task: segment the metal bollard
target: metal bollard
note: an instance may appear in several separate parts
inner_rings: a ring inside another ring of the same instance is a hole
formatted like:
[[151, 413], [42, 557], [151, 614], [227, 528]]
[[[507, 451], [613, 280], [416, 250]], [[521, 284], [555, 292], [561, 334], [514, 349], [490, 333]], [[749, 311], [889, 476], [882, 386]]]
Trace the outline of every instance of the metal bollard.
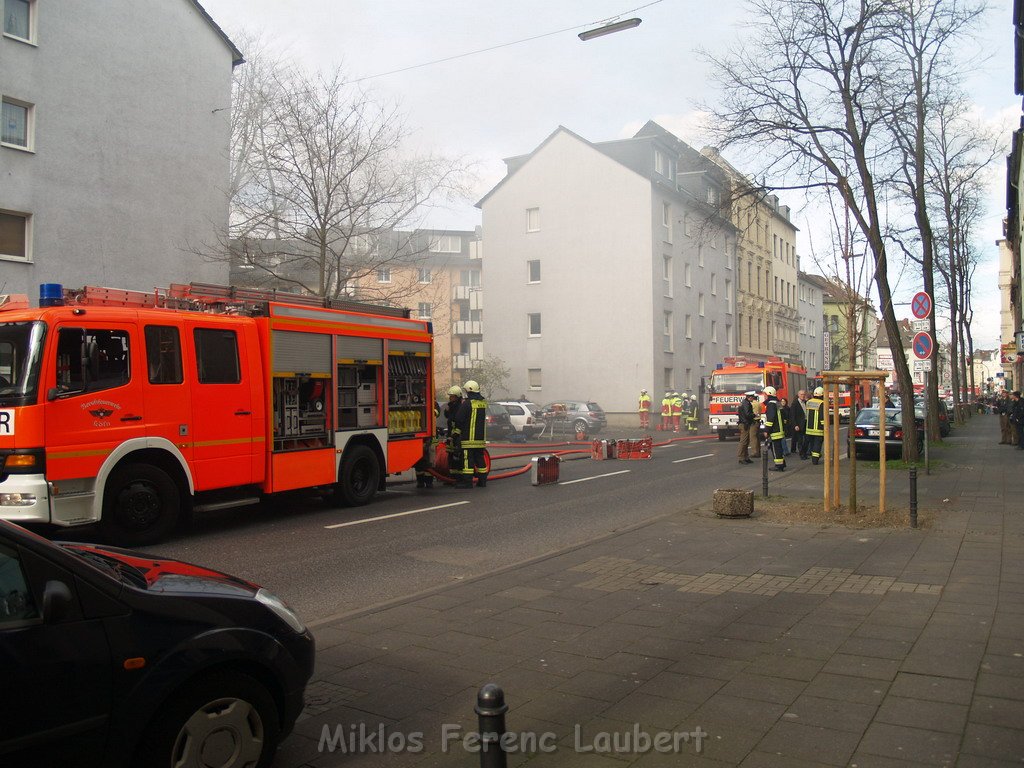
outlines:
[[478, 693], [475, 711], [478, 715], [478, 728], [480, 736], [480, 768], [507, 768], [507, 759], [501, 740], [505, 733], [505, 714], [508, 709], [502, 688], [491, 682], [481, 687]]
[[918, 513], [917, 490], [917, 468], [913, 466], [909, 469], [910, 485], [910, 527], [916, 529], [918, 526]]
[[768, 464], [768, 447], [769, 443], [766, 440], [762, 447], [761, 458], [762, 456], [762, 482], [763, 498], [767, 499], [769, 495]]

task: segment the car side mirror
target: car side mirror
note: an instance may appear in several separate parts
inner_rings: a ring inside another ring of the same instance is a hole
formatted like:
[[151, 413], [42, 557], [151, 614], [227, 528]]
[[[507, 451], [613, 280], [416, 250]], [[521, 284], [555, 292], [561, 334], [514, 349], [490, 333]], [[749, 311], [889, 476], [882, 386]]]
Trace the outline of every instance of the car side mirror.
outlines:
[[68, 613], [73, 601], [73, 596], [69, 587], [63, 581], [51, 580], [45, 584], [42, 600], [42, 617], [45, 623], [55, 623], [61, 621]]

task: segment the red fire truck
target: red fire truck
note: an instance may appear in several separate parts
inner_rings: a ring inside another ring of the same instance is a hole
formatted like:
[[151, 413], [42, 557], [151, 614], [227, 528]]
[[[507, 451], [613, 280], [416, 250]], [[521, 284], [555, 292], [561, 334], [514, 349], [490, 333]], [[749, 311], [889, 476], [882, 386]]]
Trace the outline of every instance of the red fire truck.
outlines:
[[727, 357], [717, 365], [711, 376], [709, 413], [708, 418], [710, 429], [718, 434], [719, 441], [739, 433], [737, 412], [746, 392], [754, 391], [760, 394], [767, 385], [776, 388], [779, 399], [784, 398], [791, 403], [799, 390], [806, 388], [807, 374], [805, 367], [785, 362], [780, 357], [769, 357], [765, 362], [738, 357]]
[[[855, 389], [844, 383], [838, 385], [839, 389], [839, 400], [838, 407], [840, 422], [849, 421], [854, 403], [859, 408], [865, 407], [872, 402], [871, 382], [860, 382]], [[812, 388], [823, 387], [823, 378], [817, 376], [808, 380], [808, 386]]]
[[151, 293], [91, 287], [71, 291], [46, 283], [38, 308], [30, 308], [27, 297], [6, 296], [0, 305], [0, 517], [12, 521], [72, 526], [98, 522], [108, 539], [131, 546], [158, 541], [190, 512], [250, 504], [269, 494], [305, 488], [324, 489], [349, 506], [368, 503], [384, 487], [386, 474], [409, 470], [423, 455], [425, 442], [433, 433], [432, 327], [428, 321], [409, 318], [409, 311], [279, 292], [250, 291], [211, 285], [174, 285]]

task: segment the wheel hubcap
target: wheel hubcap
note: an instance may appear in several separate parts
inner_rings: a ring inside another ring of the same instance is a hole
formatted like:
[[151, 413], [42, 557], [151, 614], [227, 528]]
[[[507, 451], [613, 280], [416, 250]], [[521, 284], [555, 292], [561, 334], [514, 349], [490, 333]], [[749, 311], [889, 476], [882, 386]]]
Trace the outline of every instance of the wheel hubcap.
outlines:
[[257, 710], [246, 701], [230, 698], [215, 700], [196, 711], [184, 724], [175, 743], [172, 764], [175, 768], [248, 768], [257, 764], [263, 751], [264, 733], [262, 721]]
[[137, 481], [126, 486], [119, 495], [118, 512], [118, 518], [126, 527], [137, 530], [147, 529], [160, 517], [161, 507], [159, 496], [153, 486], [145, 482]]

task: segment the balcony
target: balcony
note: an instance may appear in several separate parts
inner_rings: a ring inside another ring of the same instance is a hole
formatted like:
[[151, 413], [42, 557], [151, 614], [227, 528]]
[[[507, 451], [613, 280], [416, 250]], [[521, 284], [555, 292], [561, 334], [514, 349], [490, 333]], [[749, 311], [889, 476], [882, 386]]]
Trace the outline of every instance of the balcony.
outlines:
[[460, 320], [453, 323], [452, 331], [453, 335], [482, 335], [482, 321], [466, 321]]
[[475, 368], [480, 364], [481, 360], [470, 355], [460, 355], [454, 355], [452, 364], [454, 369], [461, 370], [469, 370]]
[[475, 286], [457, 285], [452, 288], [454, 300], [470, 300], [474, 294], [482, 291], [481, 286]]

